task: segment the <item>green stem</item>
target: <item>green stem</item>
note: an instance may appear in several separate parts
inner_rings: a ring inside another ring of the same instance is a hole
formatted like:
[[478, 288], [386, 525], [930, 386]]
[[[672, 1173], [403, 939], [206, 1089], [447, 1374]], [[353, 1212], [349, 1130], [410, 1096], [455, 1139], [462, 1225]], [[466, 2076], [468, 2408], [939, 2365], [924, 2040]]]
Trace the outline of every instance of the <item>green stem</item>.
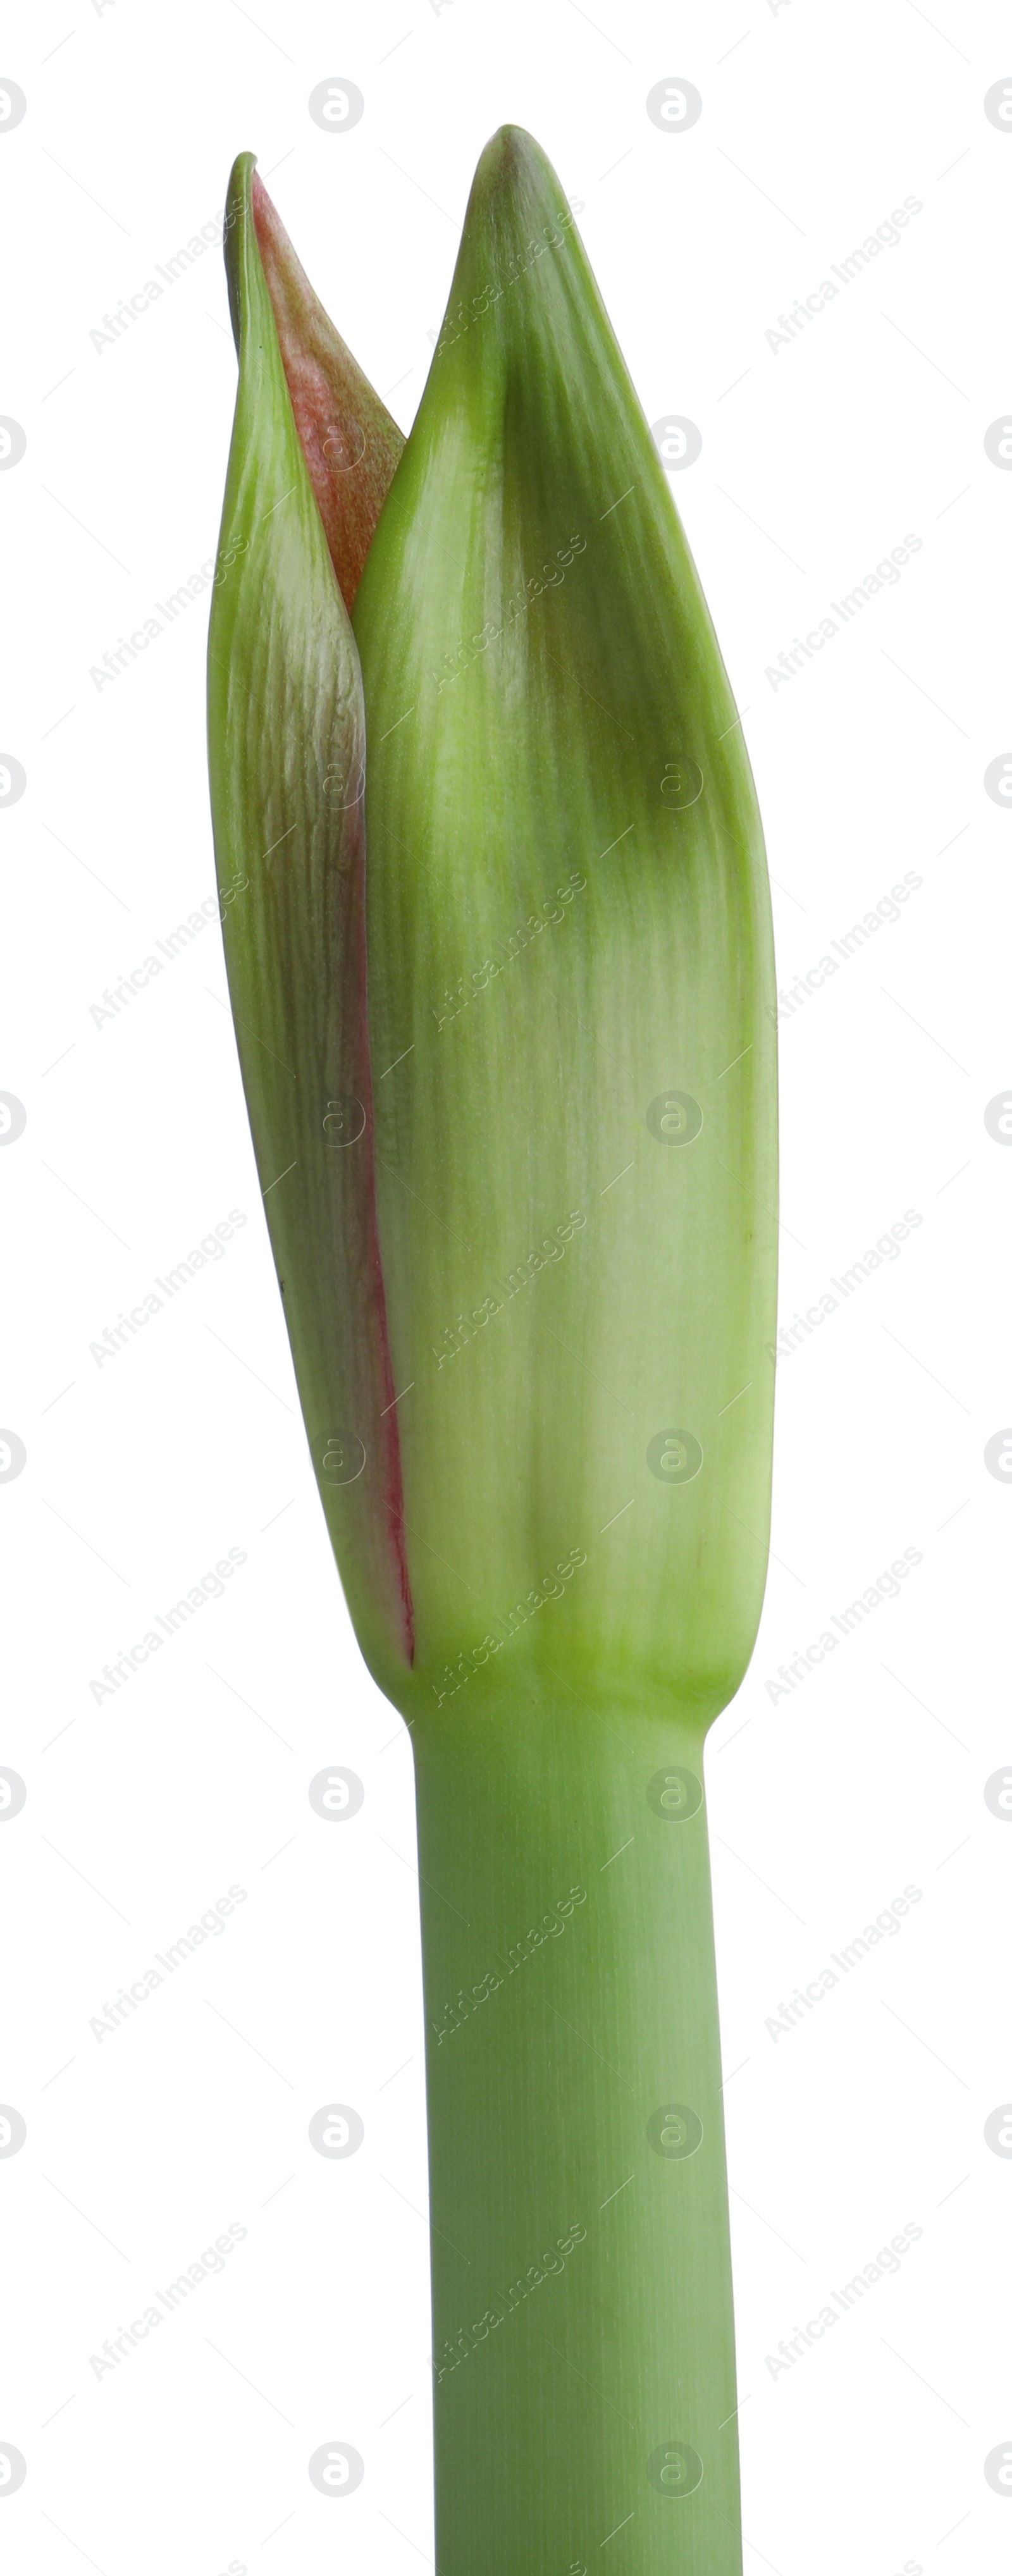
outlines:
[[571, 1695], [566, 1707], [445, 1712], [416, 1744], [425, 1997], [431, 2202], [438, 2576], [558, 2576], [606, 2565], [617, 2576], [739, 2576], [741, 2562], [733, 2323], [718, 2024], [700, 1726], [664, 1716], [597, 1720]]

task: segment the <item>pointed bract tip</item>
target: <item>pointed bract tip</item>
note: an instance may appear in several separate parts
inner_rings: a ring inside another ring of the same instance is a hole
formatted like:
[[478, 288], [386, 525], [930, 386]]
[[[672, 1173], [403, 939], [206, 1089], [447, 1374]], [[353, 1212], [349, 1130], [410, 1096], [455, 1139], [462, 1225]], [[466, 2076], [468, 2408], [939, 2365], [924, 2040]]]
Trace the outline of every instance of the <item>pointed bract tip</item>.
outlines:
[[507, 124], [497, 129], [484, 148], [476, 169], [470, 196], [470, 209], [493, 209], [498, 201], [515, 202], [526, 197], [540, 201], [547, 187], [557, 190], [559, 184], [548, 156], [533, 136], [523, 126]]
[[229, 181], [224, 246], [233, 334], [241, 358], [242, 330], [261, 286], [266, 286], [298, 437], [326, 535], [334, 571], [347, 607], [351, 609], [379, 514], [404, 444], [403, 435], [328, 317], [297, 256], [274, 202], [256, 171], [255, 155], [247, 151], [236, 158]]
[[539, 168], [546, 166], [546, 156], [534, 137], [521, 125], [505, 124], [497, 129], [485, 146], [478, 162], [475, 177], [476, 182], [497, 177], [510, 177], [522, 172], [528, 163]]
[[232, 331], [237, 354], [240, 350], [242, 314], [240, 273], [241, 249], [245, 215], [256, 166], [256, 155], [245, 150], [236, 156], [230, 172], [227, 190], [222, 242]]

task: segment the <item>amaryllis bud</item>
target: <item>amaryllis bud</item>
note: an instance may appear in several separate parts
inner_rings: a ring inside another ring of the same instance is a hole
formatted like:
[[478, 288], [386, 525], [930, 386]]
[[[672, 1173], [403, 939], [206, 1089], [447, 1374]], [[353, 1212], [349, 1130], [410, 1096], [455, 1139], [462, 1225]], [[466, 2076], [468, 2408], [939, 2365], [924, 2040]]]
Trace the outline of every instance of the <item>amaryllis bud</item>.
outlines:
[[733, 2334], [703, 1772], [704, 1732], [736, 1690], [755, 1642], [768, 1547], [776, 1261], [775, 979], [762, 834], [738, 715], [668, 484], [554, 173], [528, 135], [503, 128], [478, 165], [445, 322], [406, 448], [316, 302], [246, 157], [233, 174], [228, 254], [241, 372], [210, 645], [212, 796], [229, 976], [250, 1118], [314, 1467], [356, 1629], [375, 1676], [411, 1726], [418, 1785], [432, 2204], [438, 2563], [453, 2576], [563, 2576], [627, 2523], [638, 2576], [736, 2576], [740, 2568]]

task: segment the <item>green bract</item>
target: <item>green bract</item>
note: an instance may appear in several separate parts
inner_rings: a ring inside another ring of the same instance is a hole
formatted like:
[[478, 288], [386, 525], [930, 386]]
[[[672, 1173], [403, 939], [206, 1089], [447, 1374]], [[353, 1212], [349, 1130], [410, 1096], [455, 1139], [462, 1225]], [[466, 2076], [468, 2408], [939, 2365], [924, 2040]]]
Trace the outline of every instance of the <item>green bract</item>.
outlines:
[[[377, 1680], [411, 1724], [419, 1775], [434, 2245], [438, 2551], [448, 2576], [562, 2576], [630, 2512], [628, 2568], [723, 2576], [740, 2566], [727, 2228], [702, 1774], [703, 1732], [735, 1692], [755, 1642], [768, 1545], [776, 1254], [775, 981], [762, 833], [735, 703], [665, 477], [555, 176], [529, 136], [507, 127], [486, 148], [473, 187], [449, 307], [407, 447], [326, 320], [244, 155], [230, 187], [228, 262], [241, 375], [209, 648], [212, 800], [229, 978], [253, 1137], [314, 1466], [358, 1637]], [[609, 2176], [625, 2205], [609, 2222]]]
[[[240, 377], [209, 642], [209, 743], [213, 820], [228, 969], [244, 1085], [314, 1465], [362, 1647], [382, 1675], [410, 1655], [410, 1617], [401, 1520], [401, 1485], [376, 1221], [371, 1145], [372, 1093], [366, 1011], [363, 806], [365, 731], [359, 662], [323, 523], [341, 531], [338, 479], [359, 480], [347, 459], [359, 452], [385, 491], [402, 441], [314, 299], [261, 189], [261, 222], [281, 314], [277, 323], [253, 219], [253, 159], [237, 161], [227, 197], [226, 250]], [[311, 479], [281, 358], [281, 330], [304, 412], [315, 477]], [[376, 509], [344, 579], [352, 592]]]

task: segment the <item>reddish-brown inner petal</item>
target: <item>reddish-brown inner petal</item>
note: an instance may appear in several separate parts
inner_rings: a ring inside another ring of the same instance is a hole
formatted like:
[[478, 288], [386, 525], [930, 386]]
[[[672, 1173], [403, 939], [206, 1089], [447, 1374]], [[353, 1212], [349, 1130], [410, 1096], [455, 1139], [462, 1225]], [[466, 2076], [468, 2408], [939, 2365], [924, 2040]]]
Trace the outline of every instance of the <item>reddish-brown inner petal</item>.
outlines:
[[308, 280], [266, 189], [254, 172], [252, 198], [256, 236], [274, 312], [282, 358], [297, 428], [338, 582], [350, 613], [379, 515], [405, 443], [402, 434], [330, 320]]

